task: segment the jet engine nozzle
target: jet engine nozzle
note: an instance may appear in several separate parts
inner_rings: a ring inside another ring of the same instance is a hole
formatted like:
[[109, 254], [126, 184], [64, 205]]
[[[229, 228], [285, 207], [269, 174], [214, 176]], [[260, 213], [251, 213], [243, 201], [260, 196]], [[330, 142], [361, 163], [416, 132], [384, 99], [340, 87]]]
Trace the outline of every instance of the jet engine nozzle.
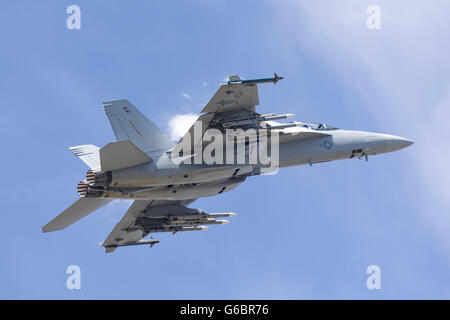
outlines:
[[77, 190], [80, 197], [95, 197], [93, 198], [99, 197], [102, 195], [103, 191], [94, 189], [95, 190], [92, 190], [92, 186], [85, 180], [78, 182]]
[[87, 171], [86, 175], [86, 179], [90, 186], [106, 186], [110, 184], [112, 179], [112, 175], [111, 171], [103, 172], [96, 172], [92, 169]]
[[77, 188], [78, 194], [82, 197], [87, 197], [88, 191], [88, 186], [87, 182], [83, 180], [79, 182]]
[[87, 180], [89, 184], [94, 185], [95, 183], [95, 175], [93, 170], [91, 169], [87, 171], [86, 176], [86, 180]]

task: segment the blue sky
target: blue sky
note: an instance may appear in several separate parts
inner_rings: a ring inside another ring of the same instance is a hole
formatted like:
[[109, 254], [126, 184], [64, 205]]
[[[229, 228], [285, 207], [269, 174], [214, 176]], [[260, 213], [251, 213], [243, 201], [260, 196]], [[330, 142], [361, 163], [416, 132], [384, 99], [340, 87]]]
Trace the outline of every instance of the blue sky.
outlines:
[[[2, 158], [1, 207], [3, 234], [0, 268], [0, 298], [34, 298], [243, 299], [450, 298], [450, 218], [448, 126], [450, 95], [448, 3], [444, 1], [205, 1], [168, 2], [76, 1], [4, 2], [0, 14], [0, 67]], [[276, 86], [264, 85], [259, 89], [261, 113], [296, 113], [295, 119], [325, 122], [341, 128], [396, 134], [416, 141], [412, 147], [398, 152], [369, 158], [369, 162], [354, 160], [283, 169], [277, 175], [253, 177], [232, 192], [196, 201], [191, 206], [214, 212], [234, 211], [238, 213], [227, 226], [214, 226], [205, 232], [155, 235], [162, 242], [150, 250], [146, 247], [121, 248], [108, 256], [99, 246], [126, 211], [128, 203], [114, 202], [63, 231], [49, 234], [41, 234], [41, 227], [77, 199], [76, 186], [88, 168], [68, 151], [69, 146], [91, 143], [101, 147], [115, 138], [100, 104], [105, 100], [127, 98], [170, 135], [168, 122], [177, 114], [198, 113], [227, 74], [238, 74], [245, 78], [270, 76], [274, 71], [286, 78]], [[82, 15], [81, 30], [66, 29], [66, 7], [72, 4], [80, 5]], [[66, 267], [73, 264], [81, 266], [81, 290], [66, 290]], [[366, 28], [366, 8], [374, 3], [381, 8], [381, 30], [371, 31]], [[366, 289], [366, 268], [373, 263], [381, 267], [381, 290]]]

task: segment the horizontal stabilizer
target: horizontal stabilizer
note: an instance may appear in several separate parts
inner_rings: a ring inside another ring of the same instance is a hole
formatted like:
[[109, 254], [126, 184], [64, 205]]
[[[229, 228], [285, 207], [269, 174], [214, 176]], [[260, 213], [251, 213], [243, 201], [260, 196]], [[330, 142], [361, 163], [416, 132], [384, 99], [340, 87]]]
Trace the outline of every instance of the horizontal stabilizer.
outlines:
[[89, 144], [91, 145], [85, 145], [73, 146], [69, 148], [70, 151], [77, 156], [86, 164], [92, 169], [100, 167], [100, 163], [99, 152], [100, 148], [94, 145]]
[[100, 149], [100, 156], [101, 170], [102, 172], [130, 167], [146, 163], [152, 161], [152, 158], [147, 155], [137, 147], [131, 142], [127, 140], [123, 141], [110, 143]]
[[113, 200], [108, 199], [90, 198], [80, 198], [68, 208], [52, 220], [46, 225], [42, 228], [43, 232], [49, 232], [63, 229], [98, 209], [102, 207]]

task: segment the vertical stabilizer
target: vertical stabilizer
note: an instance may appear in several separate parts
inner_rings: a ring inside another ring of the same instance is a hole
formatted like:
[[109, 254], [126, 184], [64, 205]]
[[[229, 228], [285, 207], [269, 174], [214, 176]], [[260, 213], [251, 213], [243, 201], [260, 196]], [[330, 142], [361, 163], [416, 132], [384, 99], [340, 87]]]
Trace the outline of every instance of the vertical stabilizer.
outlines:
[[126, 99], [117, 100], [107, 101], [103, 103], [104, 109], [108, 117], [116, 137], [117, 141], [129, 140], [140, 149], [146, 153], [150, 153], [167, 150], [174, 145], [170, 138], [155, 125]]

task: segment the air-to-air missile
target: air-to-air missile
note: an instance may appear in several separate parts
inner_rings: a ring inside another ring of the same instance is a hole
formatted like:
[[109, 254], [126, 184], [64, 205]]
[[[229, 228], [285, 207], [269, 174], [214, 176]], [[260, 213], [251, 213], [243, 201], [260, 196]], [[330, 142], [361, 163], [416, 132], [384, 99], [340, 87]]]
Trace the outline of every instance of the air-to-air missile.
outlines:
[[132, 242], [118, 245], [107, 246], [104, 248], [115, 248], [124, 246], [128, 246], [145, 245], [150, 245], [150, 249], [154, 245], [160, 242], [159, 240], [156, 240], [152, 238], [150, 239], [142, 239], [136, 242]]
[[280, 80], [284, 79], [275, 73], [274, 72], [274, 77], [270, 78], [253, 79], [249, 80], [243, 80], [238, 76], [235, 75], [229, 76], [229, 78], [227, 82], [229, 84], [237, 83], [248, 84], [269, 83], [272, 82], [275, 84]]

